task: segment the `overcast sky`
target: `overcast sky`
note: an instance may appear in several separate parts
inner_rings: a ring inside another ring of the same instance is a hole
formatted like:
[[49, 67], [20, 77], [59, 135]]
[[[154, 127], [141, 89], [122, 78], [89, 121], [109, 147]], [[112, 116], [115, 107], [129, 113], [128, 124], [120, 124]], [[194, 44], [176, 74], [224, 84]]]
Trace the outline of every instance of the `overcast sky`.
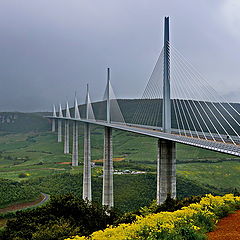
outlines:
[[103, 96], [106, 80], [106, 67], [111, 67], [112, 79], [112, 84], [118, 97], [124, 98], [140, 97], [162, 47], [163, 43], [163, 16], [170, 16], [171, 26], [171, 42], [205, 77], [215, 89], [229, 101], [240, 101], [240, 0], [93, 0], [0, 0], [0, 111], [36, 111], [50, 110], [52, 104], [65, 103], [67, 98], [72, 105], [75, 90], [80, 102], [84, 100], [86, 84], [90, 84], [92, 100], [99, 100]]

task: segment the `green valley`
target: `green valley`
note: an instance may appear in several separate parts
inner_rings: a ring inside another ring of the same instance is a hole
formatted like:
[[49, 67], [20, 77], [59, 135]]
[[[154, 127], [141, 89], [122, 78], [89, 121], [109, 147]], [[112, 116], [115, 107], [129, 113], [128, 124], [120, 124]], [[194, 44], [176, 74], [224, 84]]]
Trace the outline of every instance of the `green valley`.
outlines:
[[[18, 123], [17, 119], [15, 124], [19, 124], [15, 130], [10, 131], [9, 125], [2, 128], [0, 139], [0, 166], [1, 190], [2, 195], [0, 202], [1, 207], [18, 202], [32, 201], [35, 198], [42, 192], [52, 195], [69, 193], [70, 192], [75, 194], [81, 197], [82, 191], [82, 173], [83, 151], [83, 129], [80, 125], [79, 146], [79, 167], [73, 167], [70, 165], [71, 159], [71, 154], [67, 155], [63, 155], [63, 143], [57, 143], [57, 138], [56, 133], [51, 133], [49, 129], [50, 125], [46, 119], [42, 118], [41, 114], [34, 115], [32, 122], [37, 125], [41, 122], [41, 129], [30, 131], [20, 127], [23, 123], [27, 125], [28, 118], [24, 117], [23, 122]], [[113, 134], [113, 144], [114, 158], [119, 158], [122, 160], [114, 162], [114, 169], [121, 171], [125, 170], [142, 171], [146, 173], [135, 175], [131, 174], [119, 175], [114, 175], [115, 206], [122, 211], [136, 210], [140, 207], [150, 203], [156, 197], [156, 139], [135, 134], [115, 130]], [[240, 163], [238, 159], [231, 156], [188, 146], [177, 143], [177, 190], [179, 199], [186, 196], [208, 193], [222, 194], [228, 191], [232, 191], [239, 188], [239, 183]], [[92, 126], [92, 132], [91, 136], [92, 146], [92, 160], [97, 160], [102, 159], [103, 153], [103, 128]], [[102, 185], [102, 162], [98, 160], [92, 168], [93, 184], [93, 197], [94, 201], [101, 202]], [[13, 185], [18, 193], [14, 195], [14, 190]], [[9, 189], [6, 185], [10, 185]]]

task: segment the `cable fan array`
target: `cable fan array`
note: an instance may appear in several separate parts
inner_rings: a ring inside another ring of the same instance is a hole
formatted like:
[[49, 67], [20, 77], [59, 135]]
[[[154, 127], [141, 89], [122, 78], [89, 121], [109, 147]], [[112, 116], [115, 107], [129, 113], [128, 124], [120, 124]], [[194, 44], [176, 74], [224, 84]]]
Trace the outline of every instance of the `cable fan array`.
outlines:
[[[169, 48], [171, 55], [170, 67], [171, 91], [171, 110], [172, 132], [173, 134], [215, 141], [220, 141], [225, 143], [240, 144], [240, 123], [239, 105], [227, 102], [215, 91], [199, 73], [180, 53], [177, 49], [170, 45]], [[138, 101], [138, 105], [131, 122], [133, 124], [149, 126], [156, 128], [162, 129], [162, 109], [163, 87], [163, 65], [164, 55], [162, 50], [147, 84], [141, 99]]]
[[158, 59], [156, 63], [153, 71], [149, 79], [145, 89], [141, 98], [141, 99], [137, 100], [138, 104], [136, 110], [134, 114], [131, 122], [132, 124], [152, 126], [162, 128], [162, 109], [163, 87], [163, 63], [164, 51], [162, 50]]
[[110, 119], [111, 123], [118, 123], [125, 124], [125, 121], [120, 107], [118, 101], [114, 92], [110, 80], [109, 83], [109, 87], [107, 84], [103, 98], [103, 100], [105, 105], [105, 109], [107, 112], [107, 106], [106, 108], [107, 102], [108, 91], [109, 91], [110, 109]]

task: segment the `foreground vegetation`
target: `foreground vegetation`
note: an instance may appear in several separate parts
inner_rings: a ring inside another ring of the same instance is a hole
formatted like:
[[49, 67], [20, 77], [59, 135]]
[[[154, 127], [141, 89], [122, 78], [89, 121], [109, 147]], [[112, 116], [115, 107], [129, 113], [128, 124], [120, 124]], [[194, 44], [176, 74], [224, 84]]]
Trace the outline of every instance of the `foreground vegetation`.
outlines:
[[[59, 194], [64, 194], [73, 192], [79, 196], [82, 194], [82, 171], [83, 141], [82, 130], [80, 127], [79, 146], [79, 159], [80, 167], [70, 167], [71, 155], [63, 155], [63, 143], [57, 143], [55, 134], [48, 132], [27, 132], [6, 134], [0, 137], [0, 178], [12, 180], [8, 181], [0, 180], [0, 190], [3, 195], [0, 199], [0, 208], [16, 203], [32, 201], [35, 198], [42, 192], [52, 195]], [[147, 174], [139, 175], [114, 175], [115, 206], [125, 212], [135, 210], [150, 203], [156, 197], [156, 139], [119, 131], [114, 131], [114, 157], [118, 157], [124, 160], [118, 162], [114, 162], [114, 169], [122, 170], [126, 169], [143, 171]], [[240, 163], [238, 159], [234, 159], [230, 160], [231, 156], [220, 154], [205, 150], [177, 144], [177, 192], [179, 198], [207, 193], [223, 194], [239, 187], [240, 183], [239, 175], [240, 171]], [[93, 169], [92, 167], [93, 183], [93, 197], [94, 201], [101, 202], [102, 183], [102, 163], [98, 161]], [[92, 160], [102, 159], [103, 151], [103, 137], [101, 128], [94, 128], [92, 131]], [[58, 164], [63, 162], [70, 164]], [[4, 190], [9, 188], [9, 192]]]
[[34, 209], [30, 209], [13, 213], [8, 213], [5, 217], [11, 218], [7, 223], [6, 227], [1, 231], [0, 238], [5, 240], [16, 239], [21, 240], [25, 239], [34, 240], [54, 240], [63, 239], [68, 236], [77, 234], [80, 235], [89, 235], [93, 232], [100, 229], [105, 229], [108, 225], [112, 225], [116, 226], [122, 223], [130, 223], [137, 220], [137, 216], [145, 216], [151, 213], [155, 213], [163, 211], [173, 211], [179, 209], [184, 206], [188, 206], [189, 204], [199, 202], [201, 198], [197, 197], [186, 198], [182, 200], [174, 200], [169, 197], [163, 205], [159, 206], [154, 201], [148, 206], [141, 208], [134, 212], [122, 213], [114, 209], [107, 211], [106, 208], [97, 203], [83, 201], [82, 199], [71, 194], [52, 197], [50, 201], [44, 206]]
[[84, 202], [81, 198], [74, 197], [73, 195], [64, 195], [66, 196], [52, 197], [49, 203], [42, 207], [35, 209], [20, 211], [12, 215], [14, 219], [8, 221], [6, 226], [0, 234], [0, 239], [9, 240], [15, 239], [22, 240], [30, 239], [39, 240], [59, 240], [67, 236], [74, 234], [82, 234], [87, 235], [99, 229], [104, 229], [109, 224], [113, 224], [116, 217], [113, 212], [106, 213], [106, 209], [100, 205], [93, 203]]
[[[0, 206], [4, 207], [14, 201], [25, 202], [32, 201], [35, 195], [36, 197], [42, 192], [48, 194], [51, 196], [56, 195], [62, 195], [71, 193], [81, 198], [82, 194], [82, 173], [70, 174], [72, 173], [65, 173], [61, 174], [56, 174], [52, 176], [37, 178], [19, 182], [2, 179], [0, 179], [0, 189], [1, 195], [0, 202]], [[115, 206], [119, 211], [124, 212], [135, 211], [142, 207], [150, 204], [156, 197], [156, 174], [148, 173], [147, 174], [133, 175], [114, 175], [114, 202]], [[213, 192], [216, 194], [220, 194], [224, 190], [214, 189], [213, 187], [201, 185], [197, 182], [191, 181], [182, 176], [178, 176], [177, 179], [178, 184], [177, 185], [178, 198], [183, 198], [187, 196], [203, 194]], [[92, 179], [92, 186], [93, 200], [101, 205], [102, 195], [102, 178], [98, 176], [94, 176]]]
[[0, 179], [0, 194], [1, 192], [0, 200], [0, 204], [1, 208], [5, 207], [13, 203], [19, 203], [32, 201], [36, 199], [39, 196], [40, 192], [33, 186], [27, 183], [23, 184], [19, 182], [13, 181], [6, 179]]
[[[194, 209], [189, 208], [193, 214], [187, 215], [188, 210], [178, 210], [184, 206], [200, 201], [199, 197], [175, 201], [168, 199], [164, 206], [158, 207], [153, 201], [156, 197], [156, 139], [140, 135], [119, 131], [113, 131], [113, 147], [114, 157], [122, 160], [114, 162], [114, 169], [121, 170], [140, 170], [146, 173], [137, 175], [114, 175], [114, 200], [115, 208], [112, 212], [107, 214], [104, 208], [100, 206], [102, 195], [102, 164], [101, 160], [103, 155], [103, 128], [92, 127], [92, 160], [98, 160], [92, 170], [92, 180], [93, 204], [86, 203], [81, 200], [82, 194], [83, 130], [81, 125], [79, 129], [79, 167], [71, 167], [71, 155], [63, 155], [63, 143], [57, 143], [56, 133], [49, 132], [50, 124], [39, 113], [35, 114], [16, 114], [9, 123], [0, 124], [0, 209], [13, 204], [34, 201], [41, 192], [51, 195], [51, 200], [47, 205], [40, 208], [11, 213], [0, 216], [0, 226], [4, 226], [7, 219], [11, 219], [0, 235], [0, 239], [31, 240], [59, 240], [75, 235], [90, 235], [95, 231], [106, 229], [106, 231], [93, 233], [92, 237], [97, 236], [105, 237], [105, 233], [115, 234], [115, 229], [126, 229], [126, 234], [131, 227], [141, 229], [133, 234], [138, 234], [143, 239], [156, 239], [168, 232], [172, 238], [162, 238], [166, 239], [180, 239], [177, 235], [185, 234], [183, 239], [202, 239], [205, 232], [209, 230], [219, 216], [216, 212], [209, 213], [209, 219], [202, 213], [198, 216]], [[240, 159], [231, 156], [185, 145], [177, 144], [177, 198], [181, 199], [194, 195], [202, 195], [208, 193], [221, 195], [232, 191], [240, 186]], [[228, 208], [222, 204], [219, 212], [226, 213], [234, 209], [235, 205]], [[161, 222], [164, 215], [172, 221], [168, 222], [164, 230], [165, 223]], [[185, 218], [184, 222], [173, 219], [179, 214]], [[176, 213], [158, 213], [164, 211], [177, 211]], [[210, 205], [205, 205], [206, 211], [210, 210]], [[209, 195], [207, 198], [214, 202], [214, 198]], [[158, 221], [162, 227], [158, 229], [159, 225], [153, 225]], [[177, 232], [171, 232], [172, 225]], [[151, 226], [143, 221], [148, 220]], [[200, 222], [194, 222], [196, 217]], [[112, 228], [107, 228], [107, 225], [112, 225]], [[225, 199], [226, 204], [231, 201]], [[205, 223], [210, 225], [205, 228]]]
[[[154, 200], [150, 205], [143, 207], [136, 211], [123, 214], [115, 209], [109, 210], [96, 203], [83, 201], [82, 199], [71, 194], [53, 197], [46, 205], [34, 209], [30, 209], [7, 214], [11, 219], [7, 221], [6, 227], [0, 230], [0, 239], [11, 240], [61, 240], [65, 239], [84, 240], [97, 240], [112, 239], [116, 240], [133, 239], [144, 239], [183, 240], [194, 240], [205, 239], [205, 233], [213, 230], [216, 223], [219, 219], [240, 208], [240, 197], [232, 194], [228, 194], [222, 197], [209, 194], [204, 197], [192, 197], [181, 200], [174, 200], [168, 197], [164, 204], [158, 206]], [[76, 237], [68, 237], [76, 235]]]
[[[71, 155], [63, 155], [63, 143], [57, 143], [56, 133], [51, 133], [49, 121], [44, 119], [41, 114], [21, 114], [15, 113], [9, 123], [0, 124], [0, 208], [19, 203], [30, 202], [37, 199], [41, 192], [48, 194], [52, 197], [56, 195], [62, 195], [71, 193], [80, 199], [82, 195], [83, 133], [82, 125], [79, 128], [79, 167], [71, 167]], [[142, 170], [146, 174], [132, 175], [114, 175], [114, 204], [120, 215], [124, 213], [133, 212], [139, 215], [139, 208], [149, 205], [156, 197], [156, 139], [136, 134], [119, 131], [113, 131], [113, 149], [114, 157], [122, 160], [114, 163], [114, 169], [121, 170]], [[199, 195], [210, 193], [221, 195], [240, 187], [240, 162], [237, 158], [227, 155], [179, 144], [177, 144], [177, 195], [179, 199], [193, 195]], [[101, 205], [102, 191], [102, 161], [97, 161], [92, 170], [92, 184], [93, 200]], [[91, 134], [92, 154], [92, 160], [102, 160], [103, 154], [103, 129], [92, 126]], [[0, 226], [4, 226], [7, 217], [2, 216], [0, 220]], [[77, 228], [68, 231], [68, 233], [74, 235]], [[57, 223], [62, 226], [66, 226], [64, 221]]]
[[76, 237], [66, 239], [68, 240], [72, 239], [77, 240], [103, 240], [112, 239], [116, 240], [133, 239], [146, 239], [153, 240], [157, 239], [170, 240], [195, 240], [206, 239], [205, 233], [213, 230], [215, 225], [219, 219], [225, 216], [229, 213], [240, 208], [240, 197], [237, 197], [231, 194], [228, 194], [222, 197], [218, 196], [215, 197], [209, 194], [201, 199], [200, 203], [193, 203], [188, 206], [173, 212], [162, 212], [155, 214], [151, 214], [147, 216], [139, 216], [135, 222], [126, 224], [126, 223], [120, 225], [116, 227], [111, 227], [95, 232], [89, 236], [85, 237], [76, 236]]

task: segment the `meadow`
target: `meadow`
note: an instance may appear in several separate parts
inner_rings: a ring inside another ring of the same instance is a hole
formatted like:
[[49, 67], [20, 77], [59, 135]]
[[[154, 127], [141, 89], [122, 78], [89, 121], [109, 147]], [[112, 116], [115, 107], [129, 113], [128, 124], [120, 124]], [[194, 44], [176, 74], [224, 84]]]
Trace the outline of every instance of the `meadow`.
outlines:
[[[47, 193], [51, 195], [59, 194], [63, 194], [71, 192], [81, 196], [82, 192], [82, 185], [83, 139], [83, 129], [80, 125], [79, 142], [79, 167], [73, 167], [70, 165], [71, 159], [71, 155], [63, 155], [63, 143], [57, 143], [57, 138], [56, 133], [52, 133], [46, 128], [50, 128], [50, 124], [46, 124], [43, 129], [36, 131], [1, 132], [0, 141], [0, 178], [10, 180], [7, 184], [17, 186], [22, 190], [18, 193], [24, 197], [20, 198], [13, 197], [11, 191], [4, 191], [2, 187], [0, 192], [6, 194], [5, 198], [0, 198], [0, 206], [3, 207], [12, 203], [31, 200], [41, 192]], [[135, 175], [114, 176], [115, 207], [123, 211], [135, 210], [150, 203], [156, 197], [156, 148], [157, 140], [153, 138], [140, 135], [115, 130], [113, 133], [113, 144], [114, 158], [121, 158], [122, 161], [114, 162], [114, 168], [120, 170], [128, 169], [131, 170], [142, 170], [147, 174]], [[186, 196], [210, 193], [222, 194], [231, 191], [239, 186], [240, 181], [238, 177], [240, 172], [240, 163], [238, 159], [231, 156], [188, 146], [177, 144], [177, 177], [178, 197], [181, 198]], [[91, 144], [92, 142], [92, 160], [101, 160], [103, 155], [103, 128], [92, 127]], [[93, 197], [95, 201], [101, 202], [102, 182], [102, 165], [101, 161], [97, 161], [95, 167], [92, 168], [93, 182]], [[34, 186], [33, 194], [26, 194], [27, 190]], [[7, 185], [5, 181], [1, 186]], [[68, 162], [70, 164], [59, 164]]]

